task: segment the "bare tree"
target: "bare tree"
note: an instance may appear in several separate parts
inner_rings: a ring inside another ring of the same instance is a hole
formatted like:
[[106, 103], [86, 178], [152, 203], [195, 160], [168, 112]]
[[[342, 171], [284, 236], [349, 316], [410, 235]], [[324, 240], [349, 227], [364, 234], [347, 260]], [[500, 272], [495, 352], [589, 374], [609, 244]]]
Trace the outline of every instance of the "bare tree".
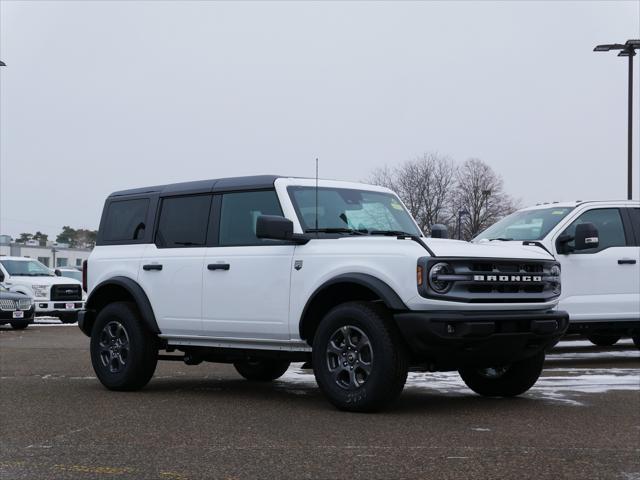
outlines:
[[504, 216], [515, 211], [518, 207], [519, 201], [515, 200], [504, 192], [502, 179], [489, 165], [478, 159], [469, 159], [457, 170], [454, 200], [454, 215], [459, 216], [461, 223], [461, 235], [463, 239], [469, 240]]
[[427, 234], [434, 223], [451, 223], [452, 219], [451, 203], [453, 198], [456, 170], [454, 165], [450, 158], [434, 153], [426, 153], [420, 157], [394, 168], [385, 167], [375, 170], [369, 178], [367, 182], [390, 188], [398, 194], [422, 230]]

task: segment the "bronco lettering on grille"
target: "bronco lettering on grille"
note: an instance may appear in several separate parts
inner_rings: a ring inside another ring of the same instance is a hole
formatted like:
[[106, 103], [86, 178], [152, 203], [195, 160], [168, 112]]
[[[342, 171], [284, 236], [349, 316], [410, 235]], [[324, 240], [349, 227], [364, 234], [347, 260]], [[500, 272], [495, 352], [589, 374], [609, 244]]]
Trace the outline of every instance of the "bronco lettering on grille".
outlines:
[[474, 275], [474, 281], [485, 282], [542, 282], [542, 276], [520, 275]]

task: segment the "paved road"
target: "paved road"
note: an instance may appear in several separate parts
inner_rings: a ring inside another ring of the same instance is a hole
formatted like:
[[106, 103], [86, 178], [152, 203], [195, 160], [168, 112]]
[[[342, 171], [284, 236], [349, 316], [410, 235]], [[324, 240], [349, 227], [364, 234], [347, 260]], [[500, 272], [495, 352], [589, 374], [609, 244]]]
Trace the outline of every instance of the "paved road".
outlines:
[[210, 364], [187, 366], [174, 362], [160, 364], [154, 379], [144, 391], [129, 393], [108, 392], [96, 381], [88, 358], [88, 340], [76, 327], [40, 325], [18, 332], [0, 326], [0, 479], [237, 479], [252, 478], [391, 479], [516, 478], [557, 479], [561, 478], [640, 479], [640, 354], [629, 342], [603, 351], [583, 342], [564, 342], [549, 356], [544, 376], [530, 393], [518, 399], [484, 399], [467, 390], [454, 373], [427, 374], [412, 373], [401, 399], [391, 411], [374, 415], [342, 413], [333, 409], [322, 397], [310, 374], [293, 366], [281, 381], [257, 386], [241, 379], [230, 366]]

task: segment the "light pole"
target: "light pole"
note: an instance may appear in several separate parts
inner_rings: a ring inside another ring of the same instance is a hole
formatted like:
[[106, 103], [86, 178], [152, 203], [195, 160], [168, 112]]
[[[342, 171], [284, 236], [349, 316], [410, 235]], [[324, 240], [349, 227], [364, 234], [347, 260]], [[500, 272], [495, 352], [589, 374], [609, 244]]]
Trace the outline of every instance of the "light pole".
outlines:
[[593, 50], [597, 52], [607, 52], [613, 50], [619, 51], [618, 56], [623, 57], [628, 57], [628, 160], [627, 197], [630, 201], [632, 197], [632, 140], [633, 92], [633, 57], [636, 55], [635, 50], [640, 48], [640, 40], [629, 40], [624, 44], [609, 44], [597, 45]]

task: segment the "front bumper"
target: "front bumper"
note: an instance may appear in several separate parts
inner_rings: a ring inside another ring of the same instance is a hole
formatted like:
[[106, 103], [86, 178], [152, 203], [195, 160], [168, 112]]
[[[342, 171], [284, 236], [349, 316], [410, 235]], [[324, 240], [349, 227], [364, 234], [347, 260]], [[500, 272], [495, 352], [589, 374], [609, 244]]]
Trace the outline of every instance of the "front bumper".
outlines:
[[39, 300], [35, 301], [36, 314], [40, 315], [45, 314], [53, 315], [66, 312], [70, 313], [72, 312], [76, 312], [83, 309], [85, 304], [84, 300], [59, 301]]
[[35, 310], [33, 306], [27, 310], [18, 310], [23, 312], [23, 318], [13, 318], [13, 311], [5, 310], [0, 310], [0, 323], [19, 322], [27, 322], [31, 323], [34, 319], [34, 312]]
[[428, 364], [430, 368], [437, 370], [454, 370], [464, 366], [488, 367], [507, 364], [535, 355], [557, 341], [566, 331], [569, 325], [568, 314], [562, 311], [540, 311], [532, 312], [510, 311], [441, 312], [407, 311], [395, 314], [394, 318], [412, 355], [414, 363]]

